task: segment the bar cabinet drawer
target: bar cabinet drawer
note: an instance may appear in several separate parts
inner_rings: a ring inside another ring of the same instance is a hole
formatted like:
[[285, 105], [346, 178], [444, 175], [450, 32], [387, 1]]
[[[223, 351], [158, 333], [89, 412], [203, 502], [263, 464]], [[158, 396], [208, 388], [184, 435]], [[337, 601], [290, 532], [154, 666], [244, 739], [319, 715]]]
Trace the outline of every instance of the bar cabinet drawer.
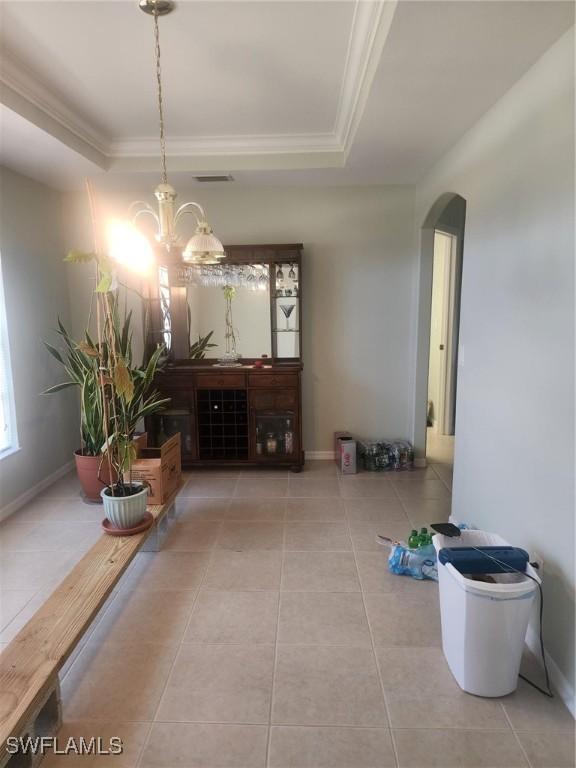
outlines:
[[211, 389], [228, 388], [239, 389], [244, 388], [246, 384], [244, 373], [228, 374], [223, 373], [217, 374], [206, 374], [202, 373], [196, 375], [196, 387], [199, 389]]
[[267, 388], [275, 387], [290, 388], [294, 388], [298, 386], [298, 376], [295, 374], [249, 374], [248, 379], [250, 387]]
[[250, 396], [250, 403], [253, 409], [260, 410], [293, 410], [297, 408], [298, 404], [298, 392], [295, 388], [294, 390], [277, 391], [271, 390], [252, 390]]

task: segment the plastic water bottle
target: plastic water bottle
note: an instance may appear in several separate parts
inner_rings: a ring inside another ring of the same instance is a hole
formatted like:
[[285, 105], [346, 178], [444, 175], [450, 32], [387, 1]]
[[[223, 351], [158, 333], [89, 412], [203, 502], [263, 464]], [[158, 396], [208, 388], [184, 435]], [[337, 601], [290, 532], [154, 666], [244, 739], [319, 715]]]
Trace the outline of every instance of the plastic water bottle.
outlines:
[[424, 547], [428, 545], [428, 543], [429, 545], [427, 528], [426, 527], [422, 527], [419, 534], [418, 535], [418, 547]]

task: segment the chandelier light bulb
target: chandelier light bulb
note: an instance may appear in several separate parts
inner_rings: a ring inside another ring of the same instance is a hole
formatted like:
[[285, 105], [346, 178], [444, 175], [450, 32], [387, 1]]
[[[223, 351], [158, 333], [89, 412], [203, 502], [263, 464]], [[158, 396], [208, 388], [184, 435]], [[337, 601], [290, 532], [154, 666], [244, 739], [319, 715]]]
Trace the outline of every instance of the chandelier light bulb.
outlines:
[[154, 263], [154, 255], [150, 244], [146, 237], [130, 221], [113, 220], [109, 222], [107, 230], [108, 252], [111, 258], [132, 272], [142, 275], [148, 275]]

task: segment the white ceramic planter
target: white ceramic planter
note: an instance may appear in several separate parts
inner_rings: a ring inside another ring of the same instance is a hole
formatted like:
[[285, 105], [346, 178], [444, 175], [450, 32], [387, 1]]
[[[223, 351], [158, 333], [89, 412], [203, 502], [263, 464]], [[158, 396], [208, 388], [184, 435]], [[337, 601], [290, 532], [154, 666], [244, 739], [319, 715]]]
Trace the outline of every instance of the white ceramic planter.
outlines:
[[147, 486], [142, 486], [142, 490], [134, 495], [124, 497], [120, 496], [111, 496], [106, 493], [107, 488], [102, 490], [101, 493], [106, 518], [111, 522], [114, 527], [121, 529], [128, 529], [137, 526], [143, 519], [146, 513], [148, 490]]

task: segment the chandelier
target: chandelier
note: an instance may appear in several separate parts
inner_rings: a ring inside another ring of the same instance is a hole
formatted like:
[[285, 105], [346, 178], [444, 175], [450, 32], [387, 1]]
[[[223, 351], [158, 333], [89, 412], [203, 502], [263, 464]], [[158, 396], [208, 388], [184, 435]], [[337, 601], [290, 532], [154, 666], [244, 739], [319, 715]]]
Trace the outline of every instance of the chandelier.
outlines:
[[177, 192], [168, 182], [166, 163], [166, 150], [162, 87], [159, 29], [158, 18], [174, 11], [175, 5], [174, 0], [140, 0], [139, 5], [140, 9], [153, 17], [154, 28], [155, 51], [161, 170], [161, 182], [156, 188], [154, 194], [158, 203], [157, 212], [148, 202], [136, 201], [129, 206], [129, 214], [133, 231], [124, 237], [125, 242], [142, 243], [142, 235], [138, 232], [134, 232], [133, 227], [141, 216], [150, 216], [156, 221], [157, 231], [155, 237], [158, 243], [169, 253], [175, 249], [180, 250], [180, 240], [176, 230], [176, 225], [185, 214], [193, 214], [196, 219], [196, 231], [182, 250], [182, 261], [186, 264], [206, 265], [219, 263], [225, 256], [223, 245], [213, 233], [202, 206], [195, 202], [188, 202], [176, 207]]

